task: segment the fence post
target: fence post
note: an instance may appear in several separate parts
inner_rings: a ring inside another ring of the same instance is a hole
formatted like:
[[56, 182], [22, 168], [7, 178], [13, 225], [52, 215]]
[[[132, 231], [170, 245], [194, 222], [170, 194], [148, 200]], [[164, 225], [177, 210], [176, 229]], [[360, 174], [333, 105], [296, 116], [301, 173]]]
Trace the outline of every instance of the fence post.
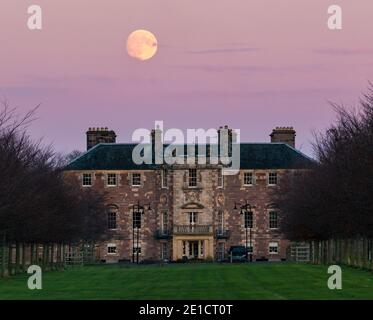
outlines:
[[55, 270], [54, 257], [55, 245], [56, 244], [52, 243], [51, 248], [51, 269], [54, 270]]
[[373, 245], [372, 241], [373, 243], [372, 239], [367, 240], [370, 242], [368, 242], [369, 244], [369, 254], [368, 252], [369, 256], [370, 263], [369, 266], [372, 271], [373, 269], [373, 252], [372, 248], [373, 250], [372, 245]]
[[1, 249], [1, 257], [2, 255], [1, 264], [1, 272], [0, 276], [3, 277], [9, 276], [8, 275], [7, 263], [6, 240], [6, 236], [4, 232], [3, 239]]

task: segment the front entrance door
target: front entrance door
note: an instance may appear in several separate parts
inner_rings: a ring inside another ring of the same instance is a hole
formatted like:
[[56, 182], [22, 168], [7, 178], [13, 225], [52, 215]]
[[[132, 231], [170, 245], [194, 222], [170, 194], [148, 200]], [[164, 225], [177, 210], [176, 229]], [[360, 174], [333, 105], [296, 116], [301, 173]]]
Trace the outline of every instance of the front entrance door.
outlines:
[[199, 250], [198, 241], [189, 241], [189, 258], [192, 259], [198, 259]]

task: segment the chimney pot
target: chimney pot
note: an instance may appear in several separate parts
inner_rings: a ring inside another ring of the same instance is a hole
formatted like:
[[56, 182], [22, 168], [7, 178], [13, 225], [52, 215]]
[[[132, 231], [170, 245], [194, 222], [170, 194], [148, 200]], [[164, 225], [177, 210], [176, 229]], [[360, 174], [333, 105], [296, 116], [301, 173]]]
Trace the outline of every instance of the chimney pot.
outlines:
[[271, 134], [270, 135], [271, 139], [271, 143], [282, 142], [287, 144], [295, 148], [295, 142], [296, 132], [292, 126], [278, 126], [274, 129], [273, 129]]
[[116, 135], [114, 131], [113, 130], [109, 131], [107, 127], [90, 127], [87, 132], [86, 134], [87, 142], [87, 150], [88, 150], [99, 143], [116, 143]]

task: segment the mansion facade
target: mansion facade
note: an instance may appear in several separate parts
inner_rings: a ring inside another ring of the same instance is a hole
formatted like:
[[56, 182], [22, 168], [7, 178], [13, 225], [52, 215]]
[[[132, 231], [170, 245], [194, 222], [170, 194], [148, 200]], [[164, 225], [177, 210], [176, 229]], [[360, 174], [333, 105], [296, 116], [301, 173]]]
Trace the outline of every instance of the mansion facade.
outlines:
[[136, 145], [116, 143], [116, 133], [105, 128], [90, 128], [87, 132], [87, 152], [74, 160], [66, 167], [65, 174], [77, 178], [83, 188], [93, 188], [108, 192], [107, 213], [107, 239], [98, 245], [99, 259], [106, 262], [131, 261], [172, 261], [196, 259], [207, 260], [223, 260], [228, 258], [228, 251], [231, 246], [246, 246], [253, 259], [281, 260], [286, 258], [286, 252], [289, 242], [280, 234], [281, 214], [272, 199], [273, 194], [280, 191], [279, 182], [286, 172], [306, 169], [313, 161], [295, 149], [295, 131], [289, 127], [280, 127], [272, 130], [270, 143], [240, 143], [240, 169], [236, 175], [223, 175], [222, 166], [214, 164], [136, 165], [132, 159], [132, 152]]

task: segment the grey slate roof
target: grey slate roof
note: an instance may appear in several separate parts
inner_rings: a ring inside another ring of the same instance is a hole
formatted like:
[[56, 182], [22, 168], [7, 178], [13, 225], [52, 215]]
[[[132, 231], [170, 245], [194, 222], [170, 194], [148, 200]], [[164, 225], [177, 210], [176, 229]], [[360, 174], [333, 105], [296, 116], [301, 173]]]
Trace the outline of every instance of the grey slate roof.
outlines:
[[[240, 148], [241, 169], [293, 169], [308, 168], [313, 162], [313, 160], [297, 150], [284, 143], [241, 143]], [[148, 165], [144, 164], [140, 165], [133, 163], [132, 158], [132, 151], [136, 144], [106, 143], [102, 143], [95, 146], [85, 153], [72, 161], [66, 166], [65, 170], [138, 170], [155, 169], [156, 165]]]

